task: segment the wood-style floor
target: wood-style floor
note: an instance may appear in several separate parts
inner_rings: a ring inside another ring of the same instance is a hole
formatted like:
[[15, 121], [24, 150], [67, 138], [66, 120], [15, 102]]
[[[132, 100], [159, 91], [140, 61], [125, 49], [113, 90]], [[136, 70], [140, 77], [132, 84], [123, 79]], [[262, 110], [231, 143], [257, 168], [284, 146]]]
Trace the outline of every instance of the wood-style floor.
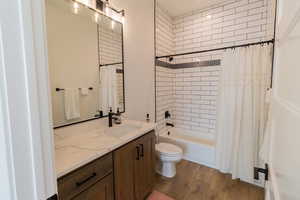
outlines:
[[155, 186], [155, 190], [159, 191], [166, 194], [171, 197], [177, 200], [264, 200], [264, 190], [258, 187], [238, 180], [232, 180], [230, 175], [226, 175], [221, 173], [216, 170], [184, 160], [177, 164], [177, 174], [174, 178], [170, 179], [165, 178], [157, 175], [157, 181]]

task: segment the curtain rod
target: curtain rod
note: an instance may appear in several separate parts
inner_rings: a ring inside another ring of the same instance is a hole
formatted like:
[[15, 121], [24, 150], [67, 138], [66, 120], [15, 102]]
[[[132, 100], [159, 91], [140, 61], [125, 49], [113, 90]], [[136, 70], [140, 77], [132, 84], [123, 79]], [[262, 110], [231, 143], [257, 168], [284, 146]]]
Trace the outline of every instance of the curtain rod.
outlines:
[[176, 56], [180, 56], [193, 54], [209, 52], [214, 51], [224, 50], [228, 49], [232, 49], [242, 47], [246, 47], [248, 46], [259, 45], [273, 43], [274, 43], [274, 39], [266, 41], [265, 41], [253, 43], [251, 43], [240, 45], [233, 46], [227, 47], [218, 48], [214, 49], [211, 49], [199, 51], [190, 52], [177, 54], [174, 54], [162, 56], [156, 56], [156, 59], [165, 58], [173, 57]]
[[108, 66], [114, 65], [123, 64], [123, 62], [118, 62], [114, 63], [102, 64], [100, 64], [99, 67]]

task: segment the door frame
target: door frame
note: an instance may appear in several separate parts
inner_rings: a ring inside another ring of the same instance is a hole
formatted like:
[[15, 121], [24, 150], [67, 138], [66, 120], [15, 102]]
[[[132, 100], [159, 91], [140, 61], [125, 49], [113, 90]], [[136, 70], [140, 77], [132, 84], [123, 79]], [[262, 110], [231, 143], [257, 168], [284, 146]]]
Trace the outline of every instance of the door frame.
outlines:
[[54, 163], [54, 148], [51, 111], [51, 107], [48, 72], [48, 64], [46, 40], [45, 17], [45, 4], [44, 0], [10, 0], [10, 1], [0, 1], [0, 139], [1, 143], [0, 150], [1, 169], [0, 174], [0, 184], [7, 187], [2, 190], [5, 199], [24, 200], [40, 200], [45, 199], [57, 193], [56, 178]]

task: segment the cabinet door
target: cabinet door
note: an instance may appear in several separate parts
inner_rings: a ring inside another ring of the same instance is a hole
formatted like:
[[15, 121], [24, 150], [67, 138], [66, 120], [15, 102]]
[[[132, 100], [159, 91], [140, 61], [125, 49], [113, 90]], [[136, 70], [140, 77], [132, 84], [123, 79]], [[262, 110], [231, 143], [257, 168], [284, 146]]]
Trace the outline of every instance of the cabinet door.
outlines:
[[136, 196], [136, 200], [142, 200], [152, 191], [155, 179], [155, 136], [153, 133], [150, 133], [136, 141], [137, 144], [140, 149], [140, 159], [135, 161], [135, 180]]
[[72, 200], [112, 200], [114, 199], [113, 186], [113, 174], [109, 175], [103, 179], [99, 181], [89, 188], [73, 198]]
[[154, 131], [132, 142], [119, 149], [114, 152], [114, 163], [115, 185], [115, 196], [116, 200], [144, 200], [147, 195], [151, 192], [154, 184], [155, 178], [155, 136]]
[[114, 152], [114, 164], [115, 186], [115, 196], [116, 200], [135, 200], [134, 175], [134, 163], [137, 156], [137, 150], [135, 145], [135, 141], [130, 143], [118, 149]]

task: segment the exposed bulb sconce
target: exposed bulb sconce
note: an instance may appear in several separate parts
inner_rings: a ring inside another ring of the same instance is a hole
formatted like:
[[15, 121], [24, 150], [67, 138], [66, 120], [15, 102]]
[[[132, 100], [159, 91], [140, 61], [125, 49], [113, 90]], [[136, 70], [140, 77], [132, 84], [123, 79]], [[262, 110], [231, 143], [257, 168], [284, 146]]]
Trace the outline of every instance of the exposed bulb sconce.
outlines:
[[73, 12], [76, 14], [78, 14], [79, 10], [79, 6], [80, 7], [78, 3], [74, 1], [73, 4]]
[[123, 25], [125, 22], [125, 11], [123, 10], [121, 11], [122, 15], [122, 18], [121, 18]]
[[105, 14], [107, 15], [111, 14], [109, 12], [109, 7], [110, 6], [106, 5], [105, 10]]
[[111, 28], [114, 29], [115, 25], [115, 21], [112, 20], [111, 23]]
[[206, 17], [207, 19], [211, 19], [212, 17], [212, 16], [208, 14]]
[[94, 20], [97, 24], [99, 21], [100, 16], [99, 13], [95, 12], [94, 16]]

